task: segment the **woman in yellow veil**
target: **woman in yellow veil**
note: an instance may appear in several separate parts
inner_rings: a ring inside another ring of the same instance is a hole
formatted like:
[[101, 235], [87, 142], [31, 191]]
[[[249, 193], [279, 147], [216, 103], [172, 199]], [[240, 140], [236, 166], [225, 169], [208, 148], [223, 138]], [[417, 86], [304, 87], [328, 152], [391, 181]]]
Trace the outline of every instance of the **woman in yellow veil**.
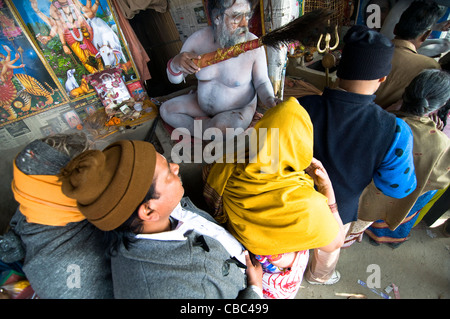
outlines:
[[[250, 132], [250, 141], [260, 141], [256, 153], [250, 152], [245, 163], [214, 163], [207, 174], [204, 194], [206, 202], [213, 208], [215, 217], [220, 222], [252, 253], [262, 262], [264, 270], [263, 289], [266, 298], [294, 298], [298, 290], [308, 261], [308, 249], [319, 248], [332, 251], [342, 245], [343, 241], [342, 223], [336, 208], [334, 194], [329, 178], [320, 162], [313, 158], [313, 127], [308, 114], [294, 97], [270, 109]], [[314, 188], [315, 181], [319, 192]]]

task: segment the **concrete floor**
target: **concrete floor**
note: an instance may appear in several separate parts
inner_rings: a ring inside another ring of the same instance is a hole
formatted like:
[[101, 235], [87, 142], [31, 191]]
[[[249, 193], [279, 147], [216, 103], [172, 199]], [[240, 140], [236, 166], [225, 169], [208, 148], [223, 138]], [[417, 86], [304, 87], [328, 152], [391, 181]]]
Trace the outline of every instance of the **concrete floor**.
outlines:
[[[442, 225], [431, 229], [422, 222], [412, 229], [410, 239], [394, 250], [386, 245], [374, 246], [370, 244], [367, 236], [364, 237], [361, 243], [356, 242], [348, 248], [342, 250], [340, 259], [337, 268], [341, 275], [340, 281], [333, 286], [322, 286], [312, 285], [304, 280], [302, 286], [297, 295], [298, 299], [342, 299], [351, 298], [384, 299], [366, 287], [361, 286], [357, 280], [361, 280], [367, 283], [374, 282], [369, 276], [375, 273], [371, 265], [379, 265], [380, 283], [379, 291], [384, 291], [387, 286], [394, 284], [398, 287], [400, 299], [450, 299], [450, 238], [444, 237], [442, 230]], [[394, 293], [390, 292], [389, 296], [395, 299]], [[450, 214], [446, 213], [444, 217], [448, 218]]]

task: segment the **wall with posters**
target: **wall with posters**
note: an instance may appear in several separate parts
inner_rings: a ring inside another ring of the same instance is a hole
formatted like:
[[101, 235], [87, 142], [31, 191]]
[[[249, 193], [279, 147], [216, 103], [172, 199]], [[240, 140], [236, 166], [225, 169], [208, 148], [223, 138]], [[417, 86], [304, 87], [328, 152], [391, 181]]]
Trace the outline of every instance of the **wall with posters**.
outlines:
[[123, 79], [128, 87], [137, 92], [141, 86], [134, 63], [127, 48], [110, 1], [102, 0], [0, 0], [0, 170], [2, 177], [0, 188], [2, 200], [0, 204], [0, 233], [3, 232], [16, 208], [10, 185], [12, 178], [12, 162], [17, 153], [27, 144], [33, 140], [56, 133], [75, 131], [83, 127], [83, 120], [98, 109], [104, 107], [95, 90], [84, 78], [94, 72], [102, 70], [108, 66], [121, 67]]
[[0, 149], [7, 149], [23, 145], [36, 138], [73, 129], [80, 128], [83, 118], [103, 106], [94, 89], [86, 79], [89, 75], [111, 67], [121, 67], [123, 80], [130, 85], [139, 80], [134, 64], [126, 46], [109, 0], [0, 0], [0, 138], [1, 142]]
[[180, 36], [181, 41], [184, 43], [185, 40], [196, 31], [203, 28], [208, 26], [208, 18], [204, 8], [204, 0], [168, 0], [169, 10], [177, 29]]

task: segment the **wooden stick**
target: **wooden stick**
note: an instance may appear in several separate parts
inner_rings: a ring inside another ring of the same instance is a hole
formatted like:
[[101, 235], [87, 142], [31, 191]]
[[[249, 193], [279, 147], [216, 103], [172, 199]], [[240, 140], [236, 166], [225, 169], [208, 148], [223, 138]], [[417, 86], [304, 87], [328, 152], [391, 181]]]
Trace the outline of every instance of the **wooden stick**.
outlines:
[[215, 64], [220, 62], [237, 56], [248, 51], [255, 49], [263, 45], [260, 39], [255, 39], [250, 41], [249, 41], [238, 44], [231, 47], [225, 48], [220, 48], [213, 52], [206, 53], [201, 55], [201, 59], [196, 59], [192, 60], [197, 64], [198, 67], [203, 68], [210, 65]]

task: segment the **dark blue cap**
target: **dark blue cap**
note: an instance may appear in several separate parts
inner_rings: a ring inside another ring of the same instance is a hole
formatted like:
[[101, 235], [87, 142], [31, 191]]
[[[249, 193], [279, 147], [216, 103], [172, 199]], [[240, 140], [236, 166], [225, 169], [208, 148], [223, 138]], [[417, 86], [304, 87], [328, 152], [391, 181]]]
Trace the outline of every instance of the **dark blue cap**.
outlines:
[[361, 25], [353, 25], [348, 31], [344, 37], [344, 46], [341, 59], [337, 71], [337, 77], [349, 80], [373, 80], [381, 78], [388, 75], [392, 67], [391, 62], [394, 50], [394, 46], [390, 40], [379, 32], [372, 30], [365, 26]]

